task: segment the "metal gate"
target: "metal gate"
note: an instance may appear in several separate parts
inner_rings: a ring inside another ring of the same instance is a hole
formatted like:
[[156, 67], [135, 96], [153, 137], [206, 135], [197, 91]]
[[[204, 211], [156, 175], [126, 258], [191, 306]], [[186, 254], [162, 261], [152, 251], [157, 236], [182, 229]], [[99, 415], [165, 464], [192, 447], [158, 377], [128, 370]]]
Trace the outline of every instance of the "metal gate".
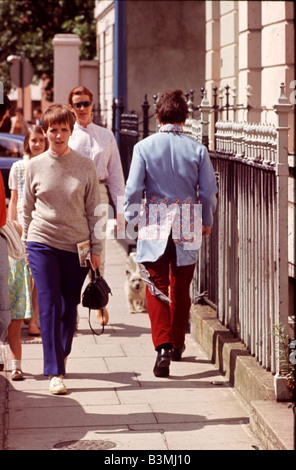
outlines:
[[128, 175], [132, 158], [133, 150], [134, 145], [138, 142], [139, 137], [138, 124], [138, 115], [121, 114], [120, 119], [119, 142], [119, 147], [121, 159], [125, 180], [127, 180]]
[[197, 265], [195, 281], [193, 285], [193, 299], [197, 302], [207, 302], [217, 310], [217, 316], [223, 325], [229, 328], [246, 346], [263, 367], [274, 373], [280, 374], [282, 365], [280, 359], [279, 340], [273, 332], [281, 325], [288, 334], [288, 156], [288, 114], [291, 107], [283, 91], [285, 85], [281, 84], [281, 95], [274, 107], [277, 117], [277, 126], [226, 121], [217, 121], [216, 126], [216, 148], [210, 155], [214, 169], [218, 175], [218, 204], [210, 237], [204, 240]]
[[198, 276], [199, 290], [198, 299], [203, 298], [216, 309], [219, 320], [244, 342], [248, 349], [266, 369], [275, 371], [275, 337], [270, 333], [277, 322], [276, 317], [276, 266], [277, 262], [276, 245], [276, 213], [277, 209], [275, 168], [264, 167], [235, 159], [225, 155], [210, 154], [215, 171], [219, 173], [219, 188], [218, 203], [212, 234], [204, 243], [202, 250]]

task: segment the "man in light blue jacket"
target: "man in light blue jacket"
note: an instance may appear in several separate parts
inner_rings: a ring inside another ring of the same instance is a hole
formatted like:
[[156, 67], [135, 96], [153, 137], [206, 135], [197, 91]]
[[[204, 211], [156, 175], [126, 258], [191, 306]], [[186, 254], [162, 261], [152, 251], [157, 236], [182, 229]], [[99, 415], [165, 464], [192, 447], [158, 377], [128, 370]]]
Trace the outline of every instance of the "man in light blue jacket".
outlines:
[[[138, 236], [136, 261], [145, 265], [156, 287], [167, 296], [170, 292], [170, 302], [165, 302], [147, 290], [147, 306], [151, 324], [152, 339], [157, 353], [154, 374], [159, 377], [165, 377], [169, 375], [170, 360], [180, 360], [185, 347], [185, 332], [189, 317], [191, 302], [189, 291], [201, 242], [202, 236], [210, 233], [213, 222], [213, 216], [216, 206], [216, 194], [217, 190], [215, 174], [206, 148], [182, 132], [182, 126], [188, 114], [187, 104], [181, 91], [177, 90], [170, 92], [165, 92], [156, 103], [156, 114], [161, 126], [159, 132], [137, 143], [134, 149], [129, 176], [126, 184], [125, 199], [125, 217], [130, 231], [131, 225], [138, 225]], [[144, 203], [141, 208], [143, 195], [145, 196]]]

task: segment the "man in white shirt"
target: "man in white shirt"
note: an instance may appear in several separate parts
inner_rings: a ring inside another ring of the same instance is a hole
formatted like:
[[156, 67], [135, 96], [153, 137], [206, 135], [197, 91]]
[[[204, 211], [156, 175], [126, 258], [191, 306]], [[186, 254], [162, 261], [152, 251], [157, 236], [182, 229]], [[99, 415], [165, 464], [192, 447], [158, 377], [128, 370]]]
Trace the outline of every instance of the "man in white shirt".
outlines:
[[[114, 206], [117, 207], [118, 197], [123, 198], [125, 189], [124, 177], [119, 152], [115, 138], [111, 130], [98, 126], [92, 122], [93, 110], [94, 105], [92, 92], [84, 86], [78, 86], [71, 90], [68, 99], [68, 103], [71, 110], [75, 115], [76, 121], [72, 135], [69, 141], [69, 146], [83, 155], [93, 160], [95, 164], [100, 187], [101, 204], [109, 204], [109, 200], [107, 190], [108, 187]], [[100, 271], [103, 276], [104, 271], [105, 251], [105, 233], [102, 234], [103, 249], [101, 256], [101, 262]], [[117, 230], [123, 230], [119, 224], [123, 224], [123, 214], [121, 221], [117, 213]]]

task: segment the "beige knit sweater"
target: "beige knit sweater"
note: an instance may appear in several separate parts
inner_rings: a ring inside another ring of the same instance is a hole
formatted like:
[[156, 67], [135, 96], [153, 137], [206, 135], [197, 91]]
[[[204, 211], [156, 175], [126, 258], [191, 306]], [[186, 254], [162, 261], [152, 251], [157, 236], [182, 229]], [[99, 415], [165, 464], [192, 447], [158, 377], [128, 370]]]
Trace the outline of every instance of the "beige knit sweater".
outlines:
[[44, 153], [30, 160], [27, 166], [26, 172], [24, 198], [24, 217], [23, 240], [27, 242], [36, 242], [66, 251], [77, 252], [77, 243], [90, 239], [92, 253], [101, 254], [101, 241], [95, 237], [94, 231], [95, 225], [100, 218], [94, 215], [96, 206], [100, 203], [99, 186], [94, 163], [73, 150], [65, 156], [57, 156], [49, 150]]

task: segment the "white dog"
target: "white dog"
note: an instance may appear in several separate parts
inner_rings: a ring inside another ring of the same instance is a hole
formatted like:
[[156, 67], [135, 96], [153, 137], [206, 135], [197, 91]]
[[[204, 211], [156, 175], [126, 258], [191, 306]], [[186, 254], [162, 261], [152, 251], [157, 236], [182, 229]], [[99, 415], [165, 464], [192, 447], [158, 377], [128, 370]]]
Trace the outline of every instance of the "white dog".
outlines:
[[146, 296], [145, 294], [146, 286], [145, 282], [141, 278], [140, 273], [140, 269], [138, 264], [134, 262], [134, 253], [131, 253], [129, 263], [126, 269], [126, 277], [125, 290], [127, 298], [130, 313], [140, 313], [147, 312], [146, 305]]

